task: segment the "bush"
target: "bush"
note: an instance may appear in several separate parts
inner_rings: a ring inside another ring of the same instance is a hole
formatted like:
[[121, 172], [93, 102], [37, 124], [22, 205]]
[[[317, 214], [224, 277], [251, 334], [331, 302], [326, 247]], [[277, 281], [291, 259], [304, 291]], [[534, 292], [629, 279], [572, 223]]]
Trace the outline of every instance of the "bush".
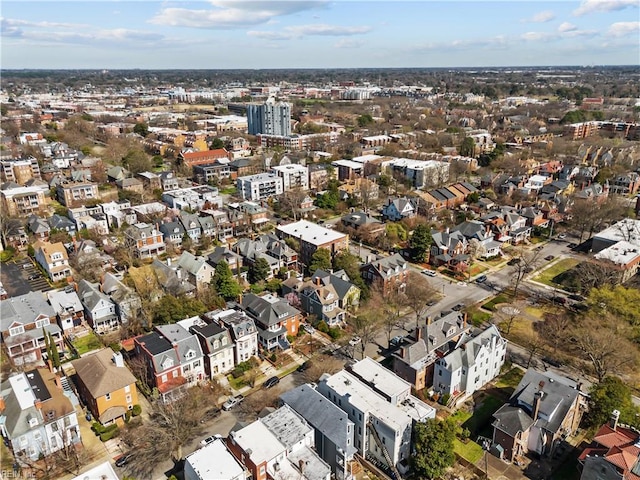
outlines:
[[132, 412], [130, 410], [126, 410], [128, 411], [125, 414], [125, 423], [129, 423], [129, 420], [130, 422], [132, 416]]
[[270, 358], [269, 356], [271, 362], [275, 363], [277, 360], [277, 356], [275, 352], [273, 352], [270, 356]]
[[100, 435], [100, 439], [103, 443], [109, 440], [118, 436], [119, 434], [119, 430], [116, 424], [115, 426], [114, 424], [115, 428], [108, 430], [104, 433]]
[[142, 410], [141, 406], [138, 404], [137, 404], [133, 406], [132, 411], [131, 411], [133, 416], [135, 417], [141, 414]]
[[291, 335], [288, 335], [286, 336], [287, 340], [290, 344], [293, 343], [296, 337], [295, 337]]
[[447, 393], [441, 396], [440, 403], [443, 405], [447, 405], [449, 400], [450, 400], [451, 395], [448, 393]]
[[334, 340], [339, 339], [342, 335], [343, 333], [341, 329], [337, 327], [332, 327], [334, 328], [329, 328], [328, 335]]
[[321, 332], [324, 333], [329, 333], [329, 328], [326, 322], [324, 321], [320, 321], [317, 326], [316, 328]]

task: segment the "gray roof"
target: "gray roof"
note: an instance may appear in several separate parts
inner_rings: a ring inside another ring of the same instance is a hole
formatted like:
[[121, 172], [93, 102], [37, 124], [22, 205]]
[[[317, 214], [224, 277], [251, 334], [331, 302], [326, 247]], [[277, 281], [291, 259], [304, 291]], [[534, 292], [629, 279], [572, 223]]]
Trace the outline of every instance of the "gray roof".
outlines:
[[254, 320], [241, 311], [233, 310], [221, 311], [206, 312], [205, 318], [213, 319], [221, 323], [230, 328], [234, 341], [250, 335], [257, 335], [257, 329]]
[[369, 265], [373, 267], [383, 278], [389, 278], [393, 276], [397, 273], [396, 269], [402, 270], [407, 267], [408, 263], [400, 254], [396, 253], [390, 256], [381, 258], [370, 263], [365, 266]]
[[[180, 325], [176, 324], [172, 324], [168, 325], [159, 325], [155, 328], [170, 341], [177, 346], [179, 358], [181, 364], [187, 363], [203, 356], [202, 350], [199, 342], [196, 336], [188, 331]], [[191, 358], [187, 358], [186, 354], [191, 351], [196, 355]]]
[[0, 301], [0, 331], [7, 331], [14, 322], [20, 323], [25, 326], [34, 323], [39, 316], [43, 315], [49, 318], [55, 317], [56, 313], [52, 307], [47, 301], [45, 295], [40, 291], [30, 292], [24, 295], [13, 297]]
[[299, 465], [303, 464], [305, 469], [301, 471], [300, 477], [309, 480], [324, 480], [330, 477], [331, 471], [330, 466], [323, 460], [319, 456], [316, 452], [307, 446], [306, 446], [288, 454], [287, 458], [293, 466], [300, 470]]
[[511, 405], [519, 406], [531, 413], [533, 409], [534, 395], [541, 390], [542, 394], [538, 418], [534, 420], [537, 426], [551, 432], [557, 432], [575, 400], [580, 394], [576, 383], [568, 378], [548, 372], [539, 372], [531, 368], [527, 371], [514, 392], [510, 400]]
[[285, 405], [270, 414], [260, 419], [260, 420], [288, 450], [302, 440], [313, 431], [312, 427], [298, 414], [288, 405]]
[[[490, 326], [475, 336], [466, 333], [458, 342], [457, 348], [443, 358], [449, 370], [453, 371], [463, 366], [467, 368], [471, 366], [475, 365], [477, 357], [483, 347], [490, 347], [493, 338], [495, 337], [498, 344], [507, 342], [503, 339], [495, 324]], [[464, 348], [460, 347], [464, 344]]]
[[67, 292], [63, 290], [51, 291], [47, 292], [47, 296], [50, 303], [54, 310], [59, 314], [64, 312], [70, 309], [74, 312], [79, 312], [83, 311], [83, 307], [78, 295], [75, 291]]
[[157, 275], [161, 285], [165, 291], [170, 291], [174, 296], [191, 292], [197, 288], [195, 286], [185, 279], [177, 277], [178, 275], [174, 269], [156, 258], [153, 261], [151, 265]]
[[514, 437], [520, 432], [523, 432], [529, 429], [534, 423], [530, 416], [523, 409], [505, 404], [494, 414], [495, 420], [493, 424], [494, 427]]
[[[353, 423], [348, 418], [348, 414], [331, 402], [307, 383], [282, 394], [280, 399], [295, 410], [314, 428], [349, 455], [353, 455], [357, 451], [353, 444]], [[348, 435], [348, 424], [352, 424], [351, 435]]]
[[102, 301], [113, 304], [111, 300], [107, 295], [100, 291], [98, 284], [95, 284], [83, 279], [78, 284], [78, 295], [86, 309], [92, 312], [97, 305]]
[[196, 256], [187, 251], [183, 251], [177, 262], [177, 264], [179, 267], [193, 275], [197, 274], [206, 262], [206, 258], [201, 256]]
[[[193, 333], [201, 337], [201, 345], [204, 344], [204, 349], [206, 354], [212, 354], [225, 349], [234, 347], [227, 329], [214, 322], [206, 325], [195, 325], [190, 328]], [[227, 338], [227, 345], [222, 345], [221, 338]], [[217, 350], [213, 345], [216, 340], [219, 341]]]
[[283, 320], [294, 316], [300, 314], [300, 311], [290, 305], [286, 300], [270, 295], [265, 295], [261, 297], [251, 293], [242, 296], [242, 308], [254, 317], [259, 323], [265, 327], [281, 323]]

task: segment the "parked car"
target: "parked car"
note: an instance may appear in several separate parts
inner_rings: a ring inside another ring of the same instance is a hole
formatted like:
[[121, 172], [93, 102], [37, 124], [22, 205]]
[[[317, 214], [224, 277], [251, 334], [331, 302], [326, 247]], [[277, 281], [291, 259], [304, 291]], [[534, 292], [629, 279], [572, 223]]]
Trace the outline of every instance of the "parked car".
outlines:
[[266, 389], [272, 388], [280, 382], [280, 378], [277, 376], [273, 376], [269, 378], [263, 383], [263, 388]]
[[41, 276], [38, 274], [33, 274], [28, 277], [28, 280], [34, 280], [39, 278]]
[[579, 245], [575, 243], [569, 243], [567, 246], [568, 248], [573, 249], [577, 247]]
[[466, 287], [467, 285], [467, 283], [463, 281], [459, 281], [458, 280], [457, 285], [460, 286]]
[[353, 337], [353, 338], [349, 340], [349, 345], [354, 346], [360, 343], [361, 341], [360, 337], [356, 336]]
[[567, 303], [567, 298], [560, 296], [555, 296], [553, 297], [552, 298], [552, 302], [561, 304], [562, 305], [568, 304]]
[[546, 261], [550, 261], [554, 259], [556, 257], [553, 255], [549, 255], [544, 258]]
[[420, 272], [426, 275], [431, 277], [435, 277], [436, 276], [436, 272], [432, 270], [425, 269]]
[[390, 340], [390, 345], [393, 346], [398, 346], [402, 344], [404, 336], [399, 335], [394, 337]]
[[582, 295], [576, 294], [571, 294], [567, 296], [569, 299], [580, 302], [584, 301], [585, 299]]
[[220, 434], [216, 434], [207, 437], [200, 442], [201, 446], [205, 446], [211, 443], [217, 439], [218, 438], [222, 438]]
[[242, 402], [244, 398], [243, 395], [236, 395], [238, 396], [231, 397], [222, 405], [222, 409], [226, 411], [230, 410], [232, 408]]
[[310, 334], [314, 334], [315, 332], [315, 328], [309, 324], [303, 324], [302, 327], [306, 332]]
[[510, 259], [506, 264], [511, 266], [519, 264], [521, 261], [522, 260], [518, 257], [517, 257]]
[[115, 464], [116, 467], [122, 467], [126, 465], [130, 459], [131, 459], [132, 455], [131, 453], [125, 453], [118, 458], [116, 459]]
[[460, 311], [465, 308], [465, 305], [461, 303], [457, 304], [452, 307], [452, 310], [456, 311]]
[[476, 283], [482, 283], [486, 282], [487, 278], [487, 276], [485, 275], [481, 275], [475, 279]]
[[299, 372], [303, 372], [309, 369], [311, 366], [312, 365], [310, 361], [306, 361], [299, 366], [298, 365], [297, 371]]
[[560, 234], [559, 234], [557, 238], [560, 239], [564, 239], [566, 238], [566, 234], [562, 233]]
[[557, 368], [561, 368], [563, 365], [561, 362], [550, 357], [545, 357], [541, 360], [546, 363]]

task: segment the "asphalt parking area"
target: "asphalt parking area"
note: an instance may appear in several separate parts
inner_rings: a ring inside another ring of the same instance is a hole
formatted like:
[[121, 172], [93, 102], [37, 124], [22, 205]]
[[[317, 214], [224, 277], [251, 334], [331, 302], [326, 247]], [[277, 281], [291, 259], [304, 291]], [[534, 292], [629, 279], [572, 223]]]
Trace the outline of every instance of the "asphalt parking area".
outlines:
[[46, 278], [44, 278], [40, 272], [29, 259], [23, 259], [4, 263], [0, 268], [0, 278], [9, 297], [13, 297], [23, 295], [33, 291], [48, 291], [52, 289]]

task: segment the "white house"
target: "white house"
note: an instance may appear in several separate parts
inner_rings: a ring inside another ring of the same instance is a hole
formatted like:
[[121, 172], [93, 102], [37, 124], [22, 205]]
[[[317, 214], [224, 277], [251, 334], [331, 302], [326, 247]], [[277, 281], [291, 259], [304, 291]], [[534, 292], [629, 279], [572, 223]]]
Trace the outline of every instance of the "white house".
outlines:
[[83, 279], [78, 284], [78, 295], [84, 307], [85, 313], [85, 317], [96, 333], [105, 333], [119, 328], [119, 323], [115, 303], [104, 293], [100, 291], [99, 286]]
[[208, 324], [199, 317], [194, 317], [177, 322], [185, 328], [186, 328], [198, 338], [203, 351], [205, 365], [205, 369], [209, 378], [228, 373], [235, 367], [234, 354], [234, 345], [228, 329], [214, 322]]
[[403, 198], [389, 199], [382, 209], [382, 214], [385, 219], [393, 221], [398, 221], [404, 218], [412, 217], [417, 214], [417, 208], [413, 200], [405, 197]]
[[236, 459], [227, 448], [224, 440], [221, 437], [216, 439], [212, 442], [188, 455], [185, 457], [184, 476], [184, 480], [208, 480], [212, 479], [221, 480], [247, 480], [249, 476], [249, 472]]
[[69, 291], [65, 290], [54, 290], [46, 293], [49, 302], [55, 311], [57, 316], [59, 325], [65, 334], [73, 330], [75, 327], [80, 326], [84, 319], [84, 311], [83, 306], [77, 294], [74, 290]]
[[277, 175], [283, 179], [283, 189], [285, 192], [293, 189], [308, 190], [309, 188], [309, 173], [307, 167], [299, 164], [287, 164], [283, 165], [274, 166], [270, 169]]
[[243, 199], [247, 200], [256, 201], [266, 200], [268, 198], [282, 194], [284, 190], [284, 185], [283, 178], [273, 173], [262, 173], [237, 178], [237, 188]]
[[495, 378], [499, 373], [505, 361], [507, 341], [503, 338], [495, 325], [491, 325], [483, 331], [475, 335], [467, 333], [463, 334], [457, 343], [456, 347], [452, 352], [437, 360], [435, 365], [433, 385], [435, 391], [455, 397], [454, 402], [460, 402], [467, 398], [480, 388]]
[[253, 319], [241, 311], [230, 309], [230, 310], [207, 312], [205, 317], [216, 322], [221, 326], [228, 328], [231, 334], [235, 349], [235, 360], [236, 364], [247, 360], [258, 353], [258, 330]]
[[53, 243], [38, 241], [33, 244], [34, 250], [34, 257], [36, 261], [42, 268], [46, 272], [48, 277], [54, 282], [66, 279], [71, 276], [71, 271], [66, 250], [61, 242]]

